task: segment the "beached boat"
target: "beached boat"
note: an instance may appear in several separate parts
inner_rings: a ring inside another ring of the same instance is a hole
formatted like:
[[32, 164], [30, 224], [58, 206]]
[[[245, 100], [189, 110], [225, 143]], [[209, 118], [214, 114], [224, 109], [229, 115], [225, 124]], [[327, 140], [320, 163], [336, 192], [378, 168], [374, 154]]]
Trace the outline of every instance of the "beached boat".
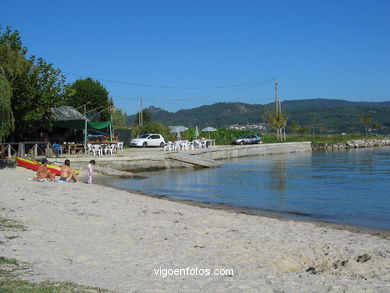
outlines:
[[[34, 160], [30, 160], [23, 158], [21, 158], [17, 157], [16, 159], [18, 163], [19, 166], [35, 171], [39, 170], [38, 169], [41, 164], [40, 162]], [[47, 164], [47, 169], [49, 170], [57, 176], [61, 176], [59, 175], [61, 174], [60, 167], [58, 166]], [[79, 171], [75, 171], [77, 175], [78, 173], [79, 175]]]

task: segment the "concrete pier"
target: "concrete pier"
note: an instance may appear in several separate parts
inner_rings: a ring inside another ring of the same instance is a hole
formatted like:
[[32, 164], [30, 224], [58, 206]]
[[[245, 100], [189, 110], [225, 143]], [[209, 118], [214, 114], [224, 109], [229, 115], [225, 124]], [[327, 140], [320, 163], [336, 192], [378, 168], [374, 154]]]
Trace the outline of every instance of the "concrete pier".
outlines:
[[184, 154], [210, 160], [226, 160], [243, 157], [268, 155], [289, 153], [312, 152], [311, 142], [293, 142], [291, 143], [279, 143], [254, 145], [224, 146], [219, 146], [195, 150], [176, 152], [165, 152], [160, 148], [151, 148], [143, 149], [133, 148], [127, 149], [122, 153], [111, 156], [72, 156], [56, 158], [50, 158], [49, 161], [59, 164], [63, 163], [65, 159], [70, 159], [72, 167], [81, 169], [85, 168], [90, 160], [94, 159], [99, 167], [108, 167], [119, 170], [134, 171], [142, 171], [171, 168], [192, 168], [200, 166], [191, 162], [183, 162], [169, 157], [175, 154]]
[[201, 167], [208, 168], [215, 168], [219, 166], [219, 164], [214, 160], [203, 158], [197, 155], [194, 155], [182, 153], [177, 153], [168, 155], [167, 156], [168, 159], [174, 160], [186, 163]]

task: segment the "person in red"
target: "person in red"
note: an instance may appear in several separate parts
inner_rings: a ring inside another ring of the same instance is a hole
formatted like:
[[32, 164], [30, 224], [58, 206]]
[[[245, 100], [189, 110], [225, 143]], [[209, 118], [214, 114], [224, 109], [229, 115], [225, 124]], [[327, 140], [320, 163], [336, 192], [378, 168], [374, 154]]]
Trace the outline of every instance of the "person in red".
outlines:
[[42, 163], [39, 167], [37, 171], [37, 178], [40, 179], [47, 179], [54, 180], [56, 175], [49, 170], [48, 171], [47, 164], [48, 162], [46, 158], [45, 157], [42, 161]]

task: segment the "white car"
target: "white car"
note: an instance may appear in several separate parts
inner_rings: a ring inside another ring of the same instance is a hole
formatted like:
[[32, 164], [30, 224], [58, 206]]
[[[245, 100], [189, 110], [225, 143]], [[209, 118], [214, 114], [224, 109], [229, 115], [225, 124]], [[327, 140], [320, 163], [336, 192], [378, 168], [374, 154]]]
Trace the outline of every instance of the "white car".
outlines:
[[164, 147], [165, 143], [165, 141], [162, 135], [158, 134], [143, 134], [132, 140], [130, 142], [130, 146], [143, 147]]

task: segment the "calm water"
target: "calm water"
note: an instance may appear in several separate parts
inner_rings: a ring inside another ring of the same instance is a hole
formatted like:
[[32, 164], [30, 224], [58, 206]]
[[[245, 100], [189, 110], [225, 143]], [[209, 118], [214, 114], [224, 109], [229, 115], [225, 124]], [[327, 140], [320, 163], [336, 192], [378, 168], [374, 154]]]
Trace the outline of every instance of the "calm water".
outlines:
[[180, 169], [144, 173], [150, 178], [143, 180], [118, 179], [106, 181], [104, 184], [131, 190], [138, 190], [149, 193], [159, 194], [182, 199], [190, 199], [215, 203], [224, 203], [235, 206], [244, 207], [254, 211], [304, 219], [314, 219], [343, 224], [369, 227], [390, 230], [390, 148], [368, 149], [343, 152], [279, 155], [263, 157], [256, 157], [227, 161], [221, 168], [215, 169], [186, 170]]

